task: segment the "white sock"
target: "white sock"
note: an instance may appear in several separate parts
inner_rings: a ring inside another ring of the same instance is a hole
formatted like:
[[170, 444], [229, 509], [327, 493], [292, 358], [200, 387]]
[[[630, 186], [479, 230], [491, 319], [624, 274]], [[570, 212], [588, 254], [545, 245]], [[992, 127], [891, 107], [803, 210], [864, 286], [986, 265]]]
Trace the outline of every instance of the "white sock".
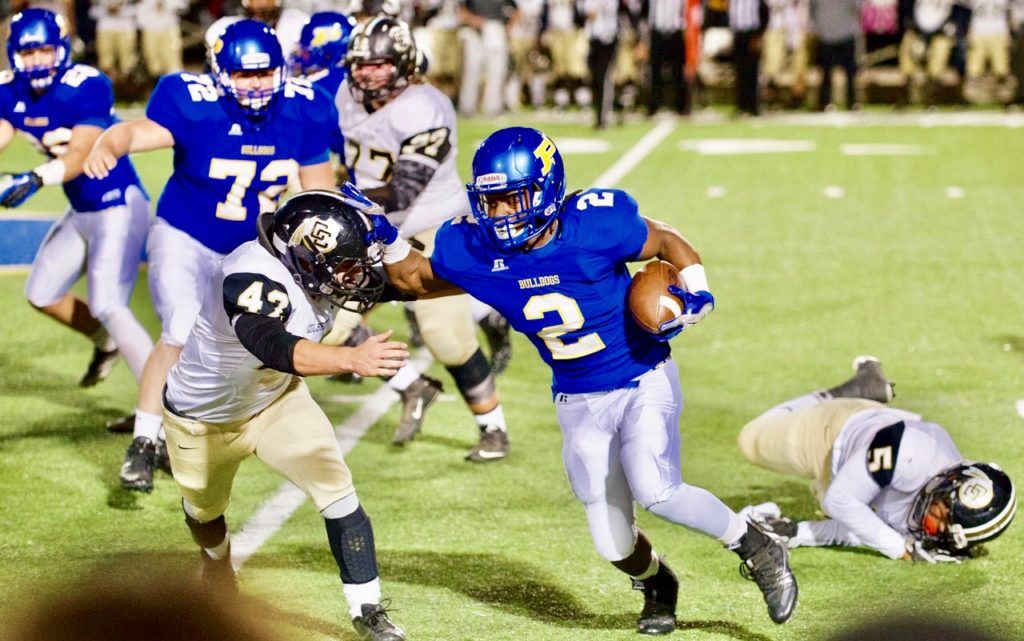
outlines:
[[478, 425], [482, 430], [492, 427], [494, 427], [502, 431], [507, 431], [502, 405], [499, 403], [495, 408], [489, 412], [482, 414], [476, 414], [475, 418]]
[[404, 391], [416, 380], [421, 376], [420, 372], [412, 365], [407, 363], [392, 378], [387, 381], [387, 385], [398, 392]]
[[142, 436], [148, 438], [155, 443], [158, 439], [162, 426], [162, 415], [154, 414], [136, 408], [135, 413], [135, 422], [133, 438]]
[[726, 532], [717, 539], [726, 547], [731, 550], [738, 546], [740, 540], [747, 531], [747, 524], [745, 520], [737, 514], [733, 512], [731, 514]]
[[226, 532], [224, 540], [219, 544], [212, 548], [204, 548], [207, 554], [214, 560], [222, 560], [228, 557], [229, 553], [230, 539], [230, 533]]
[[113, 340], [138, 382], [141, 378], [142, 372], [147, 359], [153, 347], [153, 343], [146, 331], [127, 307], [118, 307], [107, 314], [103, 322]]
[[490, 314], [493, 310], [493, 308], [486, 304], [474, 298], [470, 298], [470, 303], [471, 313], [474, 323], [478, 323]]
[[100, 328], [91, 335], [89, 337], [90, 341], [99, 349], [106, 352], [112, 351], [117, 348], [117, 345], [106, 328], [101, 324]]
[[356, 584], [343, 583], [343, 590], [345, 598], [348, 604], [351, 618], [362, 617], [361, 604], [379, 604], [381, 592], [379, 578], [376, 578], [366, 583]]

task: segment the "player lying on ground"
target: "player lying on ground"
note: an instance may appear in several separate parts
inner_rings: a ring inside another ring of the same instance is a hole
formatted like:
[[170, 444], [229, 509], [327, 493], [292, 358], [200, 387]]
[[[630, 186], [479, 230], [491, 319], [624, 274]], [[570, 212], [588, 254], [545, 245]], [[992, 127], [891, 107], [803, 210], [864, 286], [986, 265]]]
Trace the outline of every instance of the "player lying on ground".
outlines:
[[[13, 16], [6, 50], [12, 71], [0, 73], [0, 151], [8, 146], [17, 130], [22, 133], [50, 160], [30, 171], [0, 179], [0, 206], [19, 207], [42, 186], [62, 184], [70, 205], [64, 216], [52, 226], [35, 257], [24, 293], [34, 308], [91, 339], [94, 345], [93, 357], [79, 384], [83, 387], [93, 386], [107, 376], [120, 352], [138, 380], [154, 344], [128, 306], [149, 224], [149, 200], [130, 161], [126, 158], [112, 166], [108, 176], [98, 180], [82, 174], [83, 162], [97, 137], [118, 120], [113, 112], [113, 92], [110, 80], [99, 71], [86, 65], [72, 64], [70, 38], [63, 18], [48, 10], [32, 8]], [[88, 304], [68, 291], [85, 271], [88, 288]]]
[[233, 585], [229, 537], [224, 516], [236, 472], [242, 460], [253, 454], [305, 492], [324, 517], [331, 551], [337, 561], [354, 625], [364, 640], [401, 641], [405, 633], [390, 623], [380, 603], [380, 590], [371, 524], [360, 503], [330, 421], [311, 396], [302, 376], [355, 372], [364, 376], [392, 375], [407, 361], [406, 345], [388, 340], [390, 332], [373, 337], [356, 348], [319, 345], [341, 305], [361, 312], [376, 301], [383, 289], [383, 277], [371, 267], [379, 260], [380, 247], [368, 252], [363, 240], [370, 228], [367, 220], [334, 191], [308, 191], [290, 198], [274, 213], [264, 213], [259, 220], [259, 239], [242, 244], [216, 266], [199, 316], [168, 378], [164, 396], [164, 420], [174, 476], [182, 495], [186, 522], [201, 551], [204, 578]]
[[[636, 629], [649, 635], [674, 631], [678, 581], [635, 522], [634, 501], [661, 518], [711, 536], [741, 557], [743, 574], [755, 581], [764, 594], [772, 620], [781, 624], [793, 616], [798, 590], [784, 546], [767, 535], [759, 525], [746, 522], [708, 491], [683, 482], [681, 477], [679, 420], [683, 399], [667, 339], [706, 316], [714, 306], [698, 253], [680, 234], [667, 225], [640, 216], [636, 202], [624, 191], [597, 188], [565, 196], [564, 164], [553, 142], [540, 131], [515, 126], [492, 134], [478, 147], [472, 163], [473, 181], [467, 186], [473, 213], [441, 225], [430, 259], [412, 248], [384, 216], [374, 215], [375, 237], [387, 244], [383, 260], [394, 287], [425, 297], [465, 291], [491, 305], [531, 340], [552, 370], [554, 402], [564, 438], [563, 459], [573, 492], [584, 506], [594, 544], [600, 555], [633, 579], [646, 598]], [[632, 321], [625, 307], [630, 278], [626, 263], [659, 257], [681, 270], [682, 280], [672, 291], [688, 300], [685, 311], [663, 325], [661, 335], [648, 334]]]
[[870, 547], [891, 558], [928, 562], [957, 562], [966, 557], [973, 547], [997, 537], [1009, 526], [1016, 510], [1015, 491], [1010, 479], [995, 463], [975, 463], [962, 457], [948, 433], [938, 424], [924, 421], [920, 415], [884, 405], [892, 399], [892, 383], [885, 379], [879, 361], [871, 356], [854, 360], [855, 377], [835, 388], [812, 392], [777, 405], [746, 425], [739, 434], [739, 449], [750, 462], [768, 469], [812, 479], [811, 489], [829, 519], [796, 523], [768, 511], [765, 524], [785, 539], [790, 547], [841, 545]]
[[111, 428], [134, 433], [120, 471], [121, 485], [129, 490], [152, 491], [154, 469], [166, 456], [161, 436], [161, 392], [168, 371], [175, 362], [199, 311], [212, 269], [228, 252], [256, 237], [256, 216], [272, 209], [290, 184], [299, 183], [303, 189], [334, 187], [327, 142], [337, 117], [331, 100], [301, 81], [286, 79], [285, 59], [273, 30], [258, 21], [242, 20], [228, 26], [216, 43], [215, 72], [211, 75], [182, 72], [163, 76], [150, 97], [145, 117], [111, 127], [97, 142], [85, 162], [86, 174], [104, 177], [117, 160], [130, 153], [165, 148], [174, 148], [174, 167], [160, 198], [148, 241], [150, 295], [162, 325], [160, 338], [145, 365], [135, 416]]

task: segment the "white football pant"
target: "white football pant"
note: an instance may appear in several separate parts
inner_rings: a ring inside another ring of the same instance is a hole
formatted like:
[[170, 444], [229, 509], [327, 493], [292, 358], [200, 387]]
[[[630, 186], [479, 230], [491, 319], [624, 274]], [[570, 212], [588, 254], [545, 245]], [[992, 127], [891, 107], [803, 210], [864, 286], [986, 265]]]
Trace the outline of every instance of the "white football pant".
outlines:
[[150, 231], [147, 243], [149, 259], [148, 283], [154, 307], [162, 323], [161, 342], [176, 347], [183, 346], [199, 314], [214, 269], [224, 255], [210, 249], [188, 234], [157, 218]]
[[484, 24], [480, 32], [468, 27], [463, 28], [460, 32], [463, 42], [463, 76], [459, 96], [459, 112], [464, 115], [476, 114], [482, 80], [484, 87], [482, 109], [483, 114], [489, 116], [498, 115], [504, 111], [503, 92], [508, 70], [508, 40], [505, 27], [500, 21], [488, 20]]
[[125, 191], [126, 204], [95, 212], [78, 212], [70, 209], [51, 227], [34, 260], [25, 288], [25, 297], [35, 307], [45, 307], [60, 301], [84, 272], [87, 280], [88, 303], [91, 314], [103, 324], [121, 352], [137, 380], [153, 345], [149, 336], [127, 306], [138, 274], [142, 250], [150, 226], [149, 201], [137, 186], [129, 186]]
[[599, 554], [608, 561], [619, 561], [632, 553], [636, 539], [634, 501], [661, 518], [700, 531], [727, 544], [740, 537], [745, 530], [742, 520], [718, 499], [705, 490], [683, 483], [681, 477], [679, 419], [683, 404], [677, 368], [671, 359], [640, 377], [638, 387], [593, 393], [556, 394], [555, 404], [564, 439], [563, 460], [572, 490], [585, 507], [592, 538]]

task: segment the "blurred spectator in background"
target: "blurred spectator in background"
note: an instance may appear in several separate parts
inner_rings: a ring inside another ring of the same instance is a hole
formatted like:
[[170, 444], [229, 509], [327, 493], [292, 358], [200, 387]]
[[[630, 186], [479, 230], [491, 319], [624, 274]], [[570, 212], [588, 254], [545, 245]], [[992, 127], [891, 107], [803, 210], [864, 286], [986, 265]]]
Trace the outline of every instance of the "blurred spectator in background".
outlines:
[[283, 0], [241, 0], [242, 14], [230, 13], [214, 22], [207, 30], [204, 39], [209, 58], [209, 52], [220, 35], [231, 24], [243, 18], [248, 18], [260, 21], [274, 29], [286, 60], [294, 53], [303, 27], [310, 17], [302, 11], [293, 7], [284, 7]]
[[1011, 71], [1016, 83], [1016, 90], [1012, 102], [1019, 105], [1024, 104], [1024, 0], [1015, 0], [1011, 3], [1010, 12], [1011, 40]]
[[904, 33], [899, 50], [899, 69], [906, 78], [908, 98], [915, 77], [921, 70], [920, 61], [924, 59], [925, 80], [922, 94], [923, 102], [927, 105], [934, 104], [936, 91], [942, 75], [947, 70], [956, 35], [956, 28], [951, 19], [954, 0], [905, 0], [903, 12]]
[[811, 0], [810, 9], [812, 28], [818, 39], [818, 60], [822, 75], [819, 90], [819, 110], [835, 110], [832, 93], [833, 73], [836, 66], [844, 69], [846, 77], [846, 109], [860, 109], [856, 97], [857, 58], [856, 47], [857, 38], [861, 35], [861, 13], [860, 0]]
[[460, 24], [458, 13], [459, 0], [428, 0], [418, 5], [416, 22], [425, 25], [414, 30], [414, 38], [419, 49], [423, 51], [428, 60], [427, 76], [431, 83], [443, 91], [454, 102], [457, 98], [462, 55], [458, 32]]
[[760, 114], [759, 93], [759, 72], [764, 32], [768, 24], [768, 7], [764, 0], [730, 0], [728, 9], [729, 25], [733, 35], [733, 62], [735, 73], [736, 105], [739, 113], [756, 116]]
[[509, 49], [507, 28], [518, 19], [518, 12], [514, 0], [464, 0], [459, 7], [459, 16], [463, 26], [461, 33], [463, 44], [463, 74], [459, 97], [459, 113], [465, 116], [475, 115], [480, 101], [480, 89], [483, 84], [482, 112], [487, 116], [499, 115], [504, 111], [503, 92], [508, 72]]
[[[971, 11], [971, 17], [968, 32], [968, 48], [966, 66], [967, 85], [977, 83], [987, 68], [1000, 84], [1005, 84], [1009, 74], [1010, 33], [1009, 26], [1009, 0], [966, 0]], [[965, 87], [969, 92], [974, 87]]]
[[124, 82], [130, 75], [137, 63], [137, 40], [135, 18], [135, 8], [129, 0], [95, 0], [90, 10], [90, 16], [96, 21], [96, 46], [97, 62], [100, 69], [110, 77], [116, 85]]
[[9, 621], [0, 635], [2, 641], [136, 641], [140, 640], [179, 641], [274, 641], [281, 639], [264, 626], [268, 618], [268, 606], [229, 600], [179, 573], [153, 571], [151, 560], [135, 559], [133, 563], [126, 562], [97, 569], [92, 577], [74, 582], [57, 593], [40, 597], [34, 607]]
[[613, 75], [616, 97], [615, 107], [619, 115], [619, 122], [622, 122], [624, 112], [633, 110], [636, 105], [643, 79], [640, 69], [640, 65], [647, 62], [649, 51], [640, 38], [642, 10], [642, 0], [622, 0], [622, 10], [619, 15], [619, 43], [615, 58]]
[[182, 66], [182, 48], [179, 15], [187, 9], [187, 0], [138, 0], [137, 24], [141, 31], [143, 59], [148, 73], [153, 78], [181, 70]]
[[562, 109], [574, 102], [581, 106], [589, 106], [591, 97], [589, 89], [584, 87], [584, 81], [587, 76], [586, 61], [586, 41], [579, 27], [584, 22], [578, 6], [574, 0], [545, 0], [541, 16], [541, 27], [542, 41], [550, 51], [553, 97], [555, 108]]
[[616, 50], [618, 45], [618, 21], [620, 10], [620, 0], [582, 0], [585, 17], [585, 29], [588, 39], [588, 56], [587, 63], [591, 78], [591, 91], [595, 114], [594, 127], [600, 129], [607, 125], [606, 119], [612, 113], [614, 101], [614, 84], [612, 78]]
[[507, 105], [511, 110], [523, 104], [525, 95], [527, 104], [536, 107], [542, 107], [545, 101], [546, 89], [546, 71], [545, 66], [550, 67], [550, 58], [546, 59], [547, 65], [538, 63], [540, 28], [540, 19], [543, 8], [543, 0], [517, 0], [519, 18], [509, 29], [512, 64], [512, 74], [509, 80], [507, 91]]
[[763, 39], [762, 64], [761, 72], [766, 96], [769, 101], [776, 102], [781, 101], [781, 89], [784, 85], [789, 84], [790, 107], [802, 104], [806, 90], [806, 76], [808, 61], [807, 29], [809, 5], [808, 0], [768, 0], [769, 13], [768, 24]]
[[[646, 20], [650, 35], [650, 92], [648, 102], [648, 115], [653, 116], [664, 103], [663, 98], [666, 86], [672, 92], [673, 98], [672, 108], [680, 115], [690, 114], [690, 95], [689, 86], [684, 75], [686, 56], [683, 32], [685, 25], [686, 0], [644, 0], [641, 12], [642, 17]], [[665, 74], [667, 69], [667, 83]]]

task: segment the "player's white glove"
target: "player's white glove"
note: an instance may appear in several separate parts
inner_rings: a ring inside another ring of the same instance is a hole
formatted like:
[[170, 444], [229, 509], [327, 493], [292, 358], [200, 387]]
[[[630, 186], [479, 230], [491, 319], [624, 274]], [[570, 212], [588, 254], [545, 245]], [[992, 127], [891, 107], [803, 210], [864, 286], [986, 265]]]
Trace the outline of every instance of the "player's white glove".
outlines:
[[0, 180], [0, 206], [8, 208], [14, 208], [19, 206], [38, 190], [43, 184], [43, 179], [33, 171], [23, 173], [3, 176]]
[[767, 519], [781, 517], [781, 511], [778, 505], [772, 501], [755, 505], [747, 505], [738, 511], [737, 515], [745, 521], [752, 521], [758, 523], [764, 523]]
[[926, 563], [930, 564], [949, 563], [953, 563], [958, 564], [962, 563], [962, 559], [942, 549], [936, 549], [926, 550], [922, 542], [915, 539], [908, 539], [906, 545], [906, 552], [910, 555], [911, 559], [914, 563]]

